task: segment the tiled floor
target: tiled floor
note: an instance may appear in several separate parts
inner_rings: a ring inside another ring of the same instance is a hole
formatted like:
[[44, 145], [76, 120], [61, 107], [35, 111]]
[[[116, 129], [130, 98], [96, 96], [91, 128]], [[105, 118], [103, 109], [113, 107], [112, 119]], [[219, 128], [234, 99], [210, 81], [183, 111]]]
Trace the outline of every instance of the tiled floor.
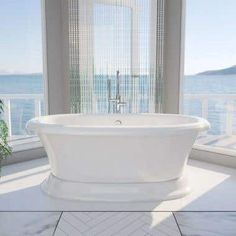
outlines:
[[180, 235], [180, 232], [173, 216], [172, 213], [160, 213], [130, 212], [98, 212], [94, 213], [90, 212], [64, 212], [60, 220], [57, 228], [54, 235], [83, 235], [88, 236], [92, 235], [101, 236], [120, 235], [124, 236], [133, 235], [158, 235], [162, 236], [167, 235]]
[[67, 235], [71, 236], [76, 235], [122, 235], [161, 235], [177, 236], [181, 235], [192, 236], [216, 236], [220, 235], [227, 236], [236, 236], [236, 170], [220, 166], [194, 161], [190, 161], [187, 168], [192, 188], [192, 192], [187, 196], [181, 199], [169, 201], [157, 202], [109, 203], [101, 202], [69, 201], [52, 198], [43, 193], [40, 188], [40, 184], [48, 174], [49, 170], [49, 166], [46, 158], [3, 167], [2, 176], [0, 180], [0, 236], [6, 236], [17, 235], [21, 236], [28, 235]]
[[3, 236], [54, 236], [109, 236], [113, 235], [120, 236], [191, 236], [236, 236], [236, 212], [0, 212], [0, 235]]
[[209, 236], [221, 236], [219, 235], [228, 236], [235, 236], [236, 234], [236, 212], [178, 212], [173, 214], [175, 215], [175, 216], [180, 229], [181, 229], [182, 235], [186, 235], [186, 236], [190, 235]]
[[36, 160], [4, 167], [2, 171], [2, 177], [0, 180], [0, 211], [123, 211], [208, 211], [236, 211], [236, 170], [229, 168], [191, 160], [187, 168], [192, 189], [191, 193], [185, 197], [180, 199], [169, 201], [157, 202], [159, 201], [147, 202], [119, 203], [117, 202], [112, 203], [77, 201], [67, 201], [50, 197], [42, 192], [40, 188], [41, 182], [45, 179], [49, 172], [49, 166], [46, 158]]
[[49, 235], [53, 235], [54, 232], [59, 218], [61, 214], [60, 212], [0, 212], [0, 235], [3, 236], [12, 236], [39, 235], [44, 236]]

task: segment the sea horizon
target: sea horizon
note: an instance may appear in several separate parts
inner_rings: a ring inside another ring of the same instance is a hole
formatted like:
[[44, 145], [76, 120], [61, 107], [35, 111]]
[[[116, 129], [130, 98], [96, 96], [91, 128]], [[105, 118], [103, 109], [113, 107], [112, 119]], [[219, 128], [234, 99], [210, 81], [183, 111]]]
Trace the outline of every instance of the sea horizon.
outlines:
[[[183, 94], [201, 94], [209, 95], [213, 94], [230, 95], [236, 95], [236, 74], [234, 75], [191, 75], [185, 76]], [[16, 74], [0, 75], [0, 94], [43, 94], [43, 73], [34, 73], [32, 74]], [[26, 134], [25, 125], [28, 120], [34, 117], [34, 101], [21, 99], [21, 100], [11, 102], [13, 134], [18, 135]], [[212, 125], [211, 134], [221, 134], [224, 132], [225, 124], [225, 116], [226, 112], [225, 107], [226, 101], [222, 100], [221, 102], [209, 101], [208, 108], [208, 119]], [[106, 81], [107, 77], [101, 76], [96, 76], [95, 93], [98, 97], [98, 106], [102, 112], [106, 111], [105, 103], [107, 102], [106, 95], [107, 97], [107, 85]], [[190, 115], [201, 116], [202, 106], [201, 102], [194, 100], [184, 100], [184, 113]], [[145, 94], [150, 84], [145, 83], [145, 76], [140, 76], [140, 82], [138, 87], [140, 93]], [[142, 102], [140, 102], [139, 106], [144, 106], [144, 112], [148, 103], [147, 98], [142, 98]], [[233, 127], [236, 131], [236, 109], [233, 109]], [[236, 99], [234, 102], [235, 108], [236, 106]], [[121, 94], [123, 93], [121, 88]]]

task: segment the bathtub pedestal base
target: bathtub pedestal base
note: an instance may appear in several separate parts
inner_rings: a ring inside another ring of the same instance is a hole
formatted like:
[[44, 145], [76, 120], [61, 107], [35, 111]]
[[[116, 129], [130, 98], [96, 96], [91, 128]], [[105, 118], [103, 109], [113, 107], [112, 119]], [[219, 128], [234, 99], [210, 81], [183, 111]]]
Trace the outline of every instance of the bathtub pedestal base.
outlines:
[[89, 183], [75, 182], [65, 181], [58, 178], [50, 174], [50, 176], [43, 182], [41, 186], [43, 191], [50, 195], [54, 197], [66, 199], [76, 200], [93, 201], [111, 201], [115, 202], [134, 201], [146, 201], [167, 200], [179, 198], [184, 196], [190, 191], [189, 187], [187, 183], [187, 178], [184, 176], [178, 179], [167, 181], [160, 182], [138, 183]]

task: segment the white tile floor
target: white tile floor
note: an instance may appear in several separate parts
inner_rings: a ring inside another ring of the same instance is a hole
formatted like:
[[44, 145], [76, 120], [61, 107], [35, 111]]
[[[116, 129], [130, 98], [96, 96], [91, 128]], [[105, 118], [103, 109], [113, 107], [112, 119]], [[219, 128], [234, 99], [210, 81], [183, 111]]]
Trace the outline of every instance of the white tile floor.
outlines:
[[130, 235], [137, 236], [151, 235], [166, 236], [181, 236], [180, 230], [177, 224], [173, 213], [163, 212], [86, 212], [23, 212], [0, 212], [0, 236], [21, 236], [28, 235], [33, 236], [37, 235], [42, 236], [67, 236], [65, 235], [74, 236], [108, 236], [115, 235], [126, 236]]
[[6, 212], [0, 212], [0, 235], [3, 236], [19, 236], [32, 235], [49, 236], [53, 235], [54, 232], [58, 222], [58, 220], [61, 214], [60, 212]]
[[236, 211], [236, 169], [233, 169], [201, 162], [191, 160], [187, 168], [192, 188], [192, 193], [182, 199], [160, 202], [146, 202], [124, 203], [107, 203], [97, 202], [75, 201], [69, 201], [51, 198], [43, 193], [40, 188], [40, 184], [48, 174], [49, 170], [49, 166], [46, 158], [36, 160], [18, 164], [11, 165], [3, 167], [2, 174], [0, 181], [0, 211]]
[[[187, 168], [192, 186], [193, 192], [184, 198], [170, 201], [160, 202], [111, 203], [76, 201], [69, 201], [52, 198], [42, 193], [40, 189], [40, 184], [48, 174], [49, 170], [49, 166], [46, 158], [27, 162], [4, 167], [2, 171], [3, 176], [0, 181], [0, 216], [0, 236], [28, 235], [59, 236], [100, 235], [104, 236], [113, 235], [138, 235], [178, 236], [182, 235], [215, 236], [219, 235], [228, 236], [236, 236], [236, 212], [231, 212], [236, 210], [236, 170], [220, 166], [194, 161], [190, 161]], [[200, 211], [232, 211], [230, 212], [198, 212]]]
[[211, 236], [235, 236], [236, 234], [236, 213], [234, 212], [176, 212], [178, 213], [174, 213], [178, 224], [182, 234], [188, 236], [188, 235]]
[[236, 236], [236, 212], [0, 212], [0, 235], [3, 236], [58, 236], [109, 236], [113, 235], [122, 236], [144, 236], [148, 235], [155, 236], [230, 236]]

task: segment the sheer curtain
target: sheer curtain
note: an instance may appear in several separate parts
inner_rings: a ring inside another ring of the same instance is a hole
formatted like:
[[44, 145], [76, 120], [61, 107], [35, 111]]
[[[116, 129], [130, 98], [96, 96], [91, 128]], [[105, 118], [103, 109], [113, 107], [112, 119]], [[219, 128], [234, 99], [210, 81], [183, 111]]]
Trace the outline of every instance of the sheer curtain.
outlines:
[[118, 95], [122, 106], [119, 112], [126, 113], [160, 112], [162, 107], [163, 61], [164, 31], [164, 0], [69, 0], [69, 30], [70, 84], [71, 112], [94, 113], [103, 113], [114, 112], [114, 101]]

